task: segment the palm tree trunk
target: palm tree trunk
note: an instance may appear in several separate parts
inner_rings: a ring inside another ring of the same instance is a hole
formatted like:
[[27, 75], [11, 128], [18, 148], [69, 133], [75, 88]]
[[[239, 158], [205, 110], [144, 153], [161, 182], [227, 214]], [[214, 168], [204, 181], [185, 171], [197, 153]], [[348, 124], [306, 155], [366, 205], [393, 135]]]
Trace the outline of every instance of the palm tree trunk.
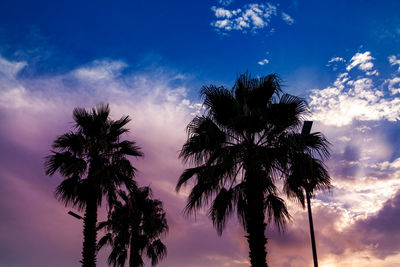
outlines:
[[88, 201], [86, 207], [84, 219], [84, 227], [83, 232], [84, 238], [82, 256], [82, 260], [81, 262], [83, 267], [96, 267], [96, 244], [97, 232], [96, 228], [97, 220], [97, 208], [96, 199], [92, 197]]
[[246, 214], [246, 229], [247, 233], [246, 237], [248, 241], [249, 247], [249, 252], [250, 262], [252, 267], [267, 267], [266, 257], [267, 253], [265, 247], [267, 243], [267, 239], [265, 236], [265, 231], [266, 225], [264, 221], [265, 220], [264, 207], [264, 195], [261, 189], [260, 191], [260, 186], [248, 185], [248, 196]]
[[129, 263], [129, 267], [137, 267], [138, 263], [137, 265], [137, 262], [135, 266], [135, 244], [134, 235], [131, 235], [130, 246], [130, 250]]
[[314, 263], [314, 267], [318, 267], [318, 263], [317, 256], [316, 246], [314, 232], [313, 222], [311, 208], [311, 196], [308, 190], [306, 190], [306, 197], [307, 201], [308, 213], [310, 229], [310, 233], [312, 246], [313, 258]]
[[129, 267], [138, 267], [143, 266], [142, 263], [141, 257], [139, 254], [139, 250], [137, 246], [138, 238], [137, 234], [138, 232], [138, 227], [139, 227], [136, 223], [132, 223], [134, 224], [131, 226], [130, 248], [129, 265]]

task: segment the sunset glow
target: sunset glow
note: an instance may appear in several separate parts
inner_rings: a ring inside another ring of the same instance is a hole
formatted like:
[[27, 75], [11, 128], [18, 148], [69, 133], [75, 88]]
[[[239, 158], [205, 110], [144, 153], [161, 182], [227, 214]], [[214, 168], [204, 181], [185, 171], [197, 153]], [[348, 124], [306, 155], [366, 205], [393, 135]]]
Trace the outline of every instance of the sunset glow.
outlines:
[[[281, 79], [283, 91], [306, 99], [310, 111], [304, 119], [314, 121], [311, 132], [322, 132], [331, 144], [331, 158], [326, 164], [332, 179], [331, 191], [317, 192], [312, 201], [312, 208], [319, 263], [319, 267], [387, 267], [400, 266], [400, 66], [400, 1], [307, 1], [301, 0], [267, 1], [223, 0], [201, 1], [82, 1], [4, 1], [0, 3], [0, 176], [0, 266], [80, 266], [82, 243], [82, 222], [66, 213], [71, 210], [83, 216], [83, 211], [65, 206], [54, 197], [54, 191], [63, 179], [60, 175], [45, 176], [44, 162], [56, 137], [73, 129], [72, 111], [76, 107], [91, 108], [102, 103], [109, 103], [113, 120], [130, 115], [129, 131], [123, 138], [134, 140], [144, 153], [144, 158], [130, 158], [133, 166], [138, 169], [136, 181], [141, 186], [151, 186], [155, 198], [163, 202], [170, 230], [164, 239], [169, 254], [156, 266], [165, 267], [244, 267], [250, 265], [246, 234], [234, 215], [228, 222], [222, 236], [218, 236], [205, 208], [193, 216], [185, 216], [183, 212], [192, 184], [176, 192], [175, 188], [180, 175], [192, 162], [183, 163], [178, 156], [187, 138], [186, 125], [197, 115], [203, 114], [205, 109], [199, 96], [202, 86], [211, 84], [231, 89], [238, 75], [247, 71], [256, 77], [277, 73]], [[283, 194], [282, 181], [277, 180], [278, 192], [286, 201], [292, 220], [282, 234], [269, 222], [266, 232], [268, 265], [274, 267], [298, 267], [313, 266], [307, 210]], [[108, 250], [101, 250], [97, 260], [98, 266], [107, 266]], [[104, 204], [99, 210], [99, 220], [106, 219], [107, 210]]]

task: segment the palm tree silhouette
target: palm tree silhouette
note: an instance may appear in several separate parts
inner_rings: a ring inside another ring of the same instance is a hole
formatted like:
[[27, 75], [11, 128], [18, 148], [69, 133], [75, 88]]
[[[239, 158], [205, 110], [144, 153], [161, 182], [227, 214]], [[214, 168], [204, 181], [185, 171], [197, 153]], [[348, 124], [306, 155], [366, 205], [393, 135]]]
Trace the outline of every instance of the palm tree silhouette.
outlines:
[[80, 108], [74, 108], [73, 113], [74, 125], [73, 130], [60, 136], [53, 142], [51, 154], [46, 157], [45, 170], [47, 175], [52, 175], [58, 172], [65, 178], [55, 190], [56, 197], [66, 205], [76, 207], [80, 210], [85, 210], [83, 235], [84, 237], [81, 264], [86, 267], [92, 267], [96, 265], [97, 208], [101, 206], [103, 195], [111, 206], [117, 199], [117, 191], [122, 185], [129, 189], [135, 187], [135, 169], [126, 156], [132, 156], [139, 157], [143, 155], [133, 141], [121, 140], [121, 135], [129, 131], [125, 126], [130, 120], [127, 115], [116, 121], [109, 119], [110, 110], [109, 104], [97, 106], [90, 111]]
[[[331, 182], [330, 176], [322, 160], [328, 159], [330, 154], [328, 149], [329, 143], [321, 133], [310, 133], [312, 122], [306, 121], [304, 124], [302, 132], [298, 137], [301, 141], [296, 142], [297, 146], [292, 153], [291, 166], [289, 173], [285, 181], [284, 188], [288, 196], [289, 197], [297, 199], [299, 201], [303, 208], [305, 208], [305, 199], [307, 202], [307, 206], [310, 228], [310, 232], [313, 256], [314, 266], [318, 267], [317, 253], [311, 207], [311, 199], [315, 191], [320, 190], [327, 190], [330, 188]], [[312, 151], [308, 149], [309, 146], [318, 147], [317, 153], [313, 155]]]
[[[247, 233], [246, 237], [248, 241], [251, 266], [256, 267], [267, 267], [265, 246], [267, 242], [264, 232], [266, 227], [265, 219], [269, 222], [273, 222], [281, 231], [284, 227], [286, 222], [290, 217], [284, 201], [278, 196], [275, 180], [285, 176], [290, 165], [290, 154], [296, 144], [292, 144], [296, 135], [294, 131], [299, 127], [302, 117], [306, 112], [306, 102], [302, 99], [282, 92], [279, 79], [275, 74], [259, 78], [252, 78], [247, 74], [243, 74], [237, 80], [232, 90], [214, 86], [203, 87], [201, 93], [204, 98], [205, 114], [194, 118], [187, 127], [188, 138], [181, 151], [180, 156], [184, 161], [192, 163], [196, 166], [186, 169], [179, 178], [176, 188], [177, 191], [190, 180], [194, 180], [194, 185], [189, 194], [185, 212], [189, 214], [194, 212], [211, 201], [209, 213], [218, 234], [222, 234], [228, 217], [236, 211], [240, 222]], [[306, 147], [311, 150], [318, 149], [318, 147]]]
[[146, 256], [150, 259], [153, 266], [166, 256], [167, 251], [165, 246], [159, 238], [168, 231], [168, 227], [161, 200], [151, 199], [151, 191], [149, 187], [143, 187], [130, 192], [128, 196], [124, 191], [118, 192], [123, 203], [117, 201], [107, 221], [100, 223], [98, 229], [104, 229], [108, 232], [99, 240], [98, 247], [99, 251], [104, 245], [108, 244], [113, 248], [108, 258], [108, 264], [115, 266], [124, 266], [129, 251], [129, 267], [140, 267], [144, 265], [142, 257], [144, 251], [146, 251]]

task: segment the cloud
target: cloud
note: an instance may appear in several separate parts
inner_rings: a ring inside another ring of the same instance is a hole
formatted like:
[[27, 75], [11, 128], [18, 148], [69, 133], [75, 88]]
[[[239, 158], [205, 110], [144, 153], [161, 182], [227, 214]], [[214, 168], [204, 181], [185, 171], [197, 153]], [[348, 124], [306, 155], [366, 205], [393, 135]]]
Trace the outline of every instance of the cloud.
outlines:
[[394, 55], [392, 55], [388, 57], [388, 59], [392, 67], [393, 66], [398, 65], [398, 72], [400, 72], [400, 59], [399, 59]]
[[5, 76], [10, 78], [15, 77], [17, 73], [19, 73], [23, 68], [27, 66], [27, 63], [25, 62], [15, 62], [9, 61], [0, 56], [0, 73]]
[[386, 82], [388, 82], [388, 87], [392, 95], [394, 95], [400, 93], [400, 77], [395, 77], [391, 79], [387, 79]]
[[216, 7], [214, 6], [210, 8], [214, 13], [216, 20], [211, 23], [211, 26], [216, 28], [218, 30], [228, 32], [234, 30], [245, 32], [250, 31], [254, 32], [260, 29], [266, 28], [269, 24], [271, 18], [277, 14], [277, 7], [269, 3], [265, 4], [250, 4], [246, 5], [241, 9], [237, 9], [229, 10], [222, 7]]
[[[385, 80], [384, 83], [378, 84], [370, 77], [373, 74], [377, 74], [376, 70], [365, 72], [366, 77], [358, 76], [354, 79], [349, 72], [343, 72], [339, 74], [333, 84], [323, 89], [315, 89], [311, 90], [310, 99], [310, 107], [312, 111], [314, 120], [322, 121], [328, 125], [344, 126], [350, 124], [355, 120], [366, 121], [376, 121], [380, 120], [395, 121], [400, 120], [400, 98], [396, 97], [391, 97], [385, 89], [383, 85], [388, 84], [388, 89], [392, 95], [399, 93], [399, 77]], [[368, 51], [364, 53], [357, 53], [351, 58], [350, 63], [345, 69], [349, 71], [356, 67], [362, 70], [371, 70], [373, 67], [371, 53]]]
[[396, 121], [400, 119], [400, 98], [396, 98], [388, 99], [384, 98], [384, 92], [376, 88], [371, 78], [360, 78], [356, 80], [349, 80], [348, 73], [342, 73], [337, 78], [333, 85], [320, 90], [318, 89], [311, 90], [310, 99], [310, 107], [312, 111], [314, 120], [322, 121], [328, 125], [344, 126], [350, 124], [354, 120], [368, 121], [373, 120], [377, 121], [381, 120]]
[[339, 63], [343, 63], [347, 61], [344, 58], [340, 57], [334, 57], [329, 60], [327, 65], [325, 66], [331, 67], [329, 66], [333, 66], [332, 68], [335, 72], [338, 68]]
[[[236, 241], [245, 238], [228, 229], [220, 239], [206, 214], [198, 213], [197, 220], [181, 216], [186, 201], [184, 194], [175, 194], [175, 184], [184, 167], [178, 157], [178, 153], [187, 136], [185, 130], [186, 125], [201, 108], [201, 104], [188, 99], [187, 75], [164, 68], [156, 68], [144, 73], [132, 73], [125, 62], [117, 60], [97, 60], [62, 74], [28, 77], [18, 74], [27, 63], [15, 62], [0, 58], [0, 118], [2, 125], [8, 125], [0, 128], [0, 146], [9, 152], [0, 154], [0, 205], [2, 212], [0, 223], [0, 231], [1, 265], [14, 266], [79, 266], [80, 253], [82, 242], [82, 224], [65, 214], [70, 209], [65, 207], [54, 198], [53, 191], [62, 178], [58, 176], [45, 177], [43, 167], [43, 157], [49, 153], [51, 143], [57, 136], [70, 130], [72, 126], [72, 109], [77, 106], [89, 108], [101, 103], [110, 103], [112, 119], [116, 119], [124, 115], [129, 115], [133, 121], [128, 125], [130, 132], [126, 138], [135, 140], [145, 153], [144, 159], [132, 159], [133, 165], [139, 169], [137, 180], [140, 185], [151, 185], [155, 197], [163, 201], [171, 231], [165, 240], [168, 250], [168, 261], [163, 262], [161, 266], [209, 266], [213, 267], [224, 266], [242, 267], [247, 263], [247, 248]], [[99, 253], [98, 266], [106, 266], [106, 252]], [[105, 219], [105, 206], [100, 211], [100, 219]], [[65, 231], [58, 231], [61, 224]]]
[[[199, 212], [196, 219], [183, 217], [182, 212], [185, 202], [185, 193], [176, 194], [174, 188], [177, 178], [185, 167], [176, 156], [186, 138], [185, 127], [192, 117], [201, 110], [201, 105], [190, 98], [188, 75], [163, 68], [152, 69], [145, 73], [130, 72], [128, 63], [118, 60], [96, 60], [62, 74], [26, 77], [19, 72], [27, 65], [23, 62], [13, 62], [1, 57], [0, 64], [0, 120], [5, 127], [0, 127], [0, 147], [9, 152], [0, 154], [0, 204], [3, 214], [0, 224], [0, 256], [5, 265], [24, 266], [28, 264], [38, 266], [56, 265], [65, 266], [79, 266], [82, 231], [82, 225], [65, 215], [67, 210], [53, 198], [53, 192], [56, 185], [61, 181], [60, 177], [45, 177], [43, 173], [43, 158], [48, 152], [51, 142], [56, 136], [69, 130], [72, 125], [71, 111], [75, 106], [90, 107], [103, 102], [110, 102], [113, 119], [129, 114], [133, 120], [129, 125], [131, 131], [127, 138], [135, 140], [144, 150], [145, 158], [132, 162], [140, 170], [137, 178], [140, 185], [149, 185], [153, 188], [154, 196], [164, 202], [171, 231], [166, 239], [168, 257], [159, 266], [208, 266], [212, 267], [223, 266], [241, 267], [248, 266], [248, 247], [244, 232], [234, 219], [230, 221], [222, 237], [218, 237], [204, 211]], [[311, 106], [312, 110], [321, 109], [325, 115], [315, 121], [314, 129], [323, 132], [333, 144], [333, 160], [328, 163], [333, 179], [333, 189], [331, 193], [319, 193], [313, 200], [313, 213], [321, 265], [350, 266], [355, 263], [359, 266], [395, 266], [400, 257], [390, 256], [399, 249], [390, 252], [390, 241], [380, 240], [380, 236], [389, 239], [389, 231], [377, 227], [379, 221], [397, 210], [397, 192], [400, 188], [400, 158], [393, 156], [395, 147], [380, 134], [376, 121], [384, 119], [398, 106], [377, 83], [373, 78], [367, 75], [353, 78], [350, 72], [342, 72], [330, 86], [311, 94], [315, 99]], [[269, 239], [267, 247], [269, 264], [275, 266], [309, 266], [312, 262], [308, 228], [307, 212], [290, 200], [288, 204], [294, 220], [283, 235], [270, 228], [266, 232]], [[360, 120], [369, 116], [366, 111], [379, 111], [376, 120]], [[364, 108], [364, 112], [357, 112], [350, 108], [350, 104]], [[106, 252], [99, 256], [99, 266], [105, 262]], [[60, 233], [56, 225], [65, 225], [65, 231]], [[326, 106], [331, 107], [334, 113], [328, 114]], [[366, 239], [369, 230], [373, 234]], [[23, 256], [20, 251], [28, 251]], [[396, 209], [390, 210], [394, 203]]]
[[235, 1], [233, 0], [218, 0], [218, 3], [224, 6], [226, 6], [230, 5]]
[[397, 241], [400, 237], [400, 229], [397, 227], [400, 223], [400, 190], [395, 196], [384, 203], [383, 207], [373, 216], [367, 218], [367, 219], [358, 221], [350, 230], [360, 233], [362, 237], [362, 241], [366, 247], [368, 247], [370, 251], [378, 257], [383, 259], [391, 255], [397, 255], [400, 251], [400, 245]]
[[282, 18], [288, 25], [292, 25], [294, 23], [294, 19], [288, 14], [284, 12], [282, 12]]
[[94, 60], [90, 65], [81, 67], [73, 71], [73, 75], [74, 75], [79, 79], [92, 81], [109, 80], [119, 76], [124, 69], [127, 68], [127, 64], [121, 61], [99, 60]]
[[340, 57], [335, 57], [331, 58], [328, 62], [328, 63], [339, 62], [346, 62], [346, 60], [344, 58]]
[[346, 70], [349, 71], [355, 67], [359, 66], [358, 67], [358, 69], [365, 71], [368, 71], [372, 69], [374, 65], [371, 61], [375, 59], [371, 56], [371, 52], [369, 51], [367, 51], [363, 53], [357, 53], [351, 58], [350, 63], [347, 67]]
[[269, 63], [269, 60], [268, 59], [264, 59], [258, 62], [258, 64], [262, 66]]

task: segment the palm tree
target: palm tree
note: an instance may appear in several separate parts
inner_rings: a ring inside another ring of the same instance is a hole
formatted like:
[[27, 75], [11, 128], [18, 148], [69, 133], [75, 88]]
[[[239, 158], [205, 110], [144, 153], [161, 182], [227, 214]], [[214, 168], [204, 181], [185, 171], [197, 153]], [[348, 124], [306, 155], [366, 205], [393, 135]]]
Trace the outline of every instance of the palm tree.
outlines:
[[[303, 208], [305, 208], [305, 200], [306, 198], [310, 228], [310, 232], [313, 256], [314, 267], [318, 267], [318, 263], [317, 256], [311, 207], [311, 199], [316, 190], [327, 190], [330, 188], [331, 182], [330, 176], [323, 162], [330, 154], [328, 149], [329, 143], [320, 133], [316, 133], [310, 134], [312, 123], [305, 121], [303, 128], [302, 133], [297, 136], [302, 141], [296, 142], [297, 146], [292, 153], [292, 162], [290, 170], [284, 185], [284, 188], [288, 196], [288, 197], [296, 199], [299, 201]], [[315, 144], [318, 141], [320, 148], [317, 152], [322, 152], [314, 155], [307, 148], [307, 146], [311, 142]]]
[[98, 251], [107, 243], [113, 248], [108, 258], [108, 264], [115, 266], [124, 266], [129, 251], [129, 267], [140, 267], [144, 265], [142, 257], [144, 251], [146, 251], [146, 256], [150, 259], [153, 266], [166, 256], [167, 251], [165, 246], [159, 238], [168, 231], [168, 227], [161, 200], [151, 199], [151, 191], [149, 187], [143, 187], [130, 192], [128, 196], [123, 190], [119, 192], [120, 197], [124, 203], [118, 202], [115, 205], [107, 221], [100, 223], [98, 228], [107, 230], [106, 235], [101, 238], [98, 244]]
[[[177, 191], [191, 180], [195, 181], [188, 198], [185, 212], [189, 214], [210, 203], [209, 214], [218, 233], [221, 234], [228, 218], [236, 211], [239, 221], [247, 233], [246, 237], [248, 241], [251, 266], [256, 267], [267, 267], [265, 246], [267, 242], [265, 235], [266, 222], [273, 222], [279, 230], [283, 229], [286, 222], [290, 217], [283, 199], [279, 197], [275, 183], [276, 179], [285, 177], [290, 166], [290, 152], [295, 145], [293, 136], [298, 128], [307, 108], [305, 100], [282, 92], [279, 79], [275, 74], [259, 78], [252, 78], [247, 73], [239, 76], [231, 91], [222, 87], [211, 86], [202, 88], [201, 95], [204, 99], [205, 114], [194, 118], [187, 126], [188, 138], [181, 151], [180, 156], [185, 162], [189, 162], [195, 166], [184, 171], [180, 177], [176, 186]], [[313, 150], [318, 148], [311, 145], [307, 148]]]
[[116, 201], [118, 189], [122, 186], [132, 189], [135, 185], [135, 169], [126, 156], [132, 156], [139, 157], [143, 155], [133, 141], [120, 140], [123, 134], [128, 132], [126, 125], [130, 120], [127, 115], [116, 121], [109, 119], [110, 109], [108, 104], [99, 106], [89, 111], [77, 107], [73, 111], [73, 118], [75, 122], [73, 130], [60, 136], [53, 142], [51, 154], [46, 157], [45, 170], [47, 175], [52, 175], [58, 172], [65, 178], [56, 189], [55, 196], [66, 205], [76, 207], [80, 210], [85, 210], [83, 234], [84, 238], [81, 262], [83, 266], [92, 267], [96, 265], [96, 239], [97, 209], [102, 203], [102, 199], [105, 195], [110, 206]]

